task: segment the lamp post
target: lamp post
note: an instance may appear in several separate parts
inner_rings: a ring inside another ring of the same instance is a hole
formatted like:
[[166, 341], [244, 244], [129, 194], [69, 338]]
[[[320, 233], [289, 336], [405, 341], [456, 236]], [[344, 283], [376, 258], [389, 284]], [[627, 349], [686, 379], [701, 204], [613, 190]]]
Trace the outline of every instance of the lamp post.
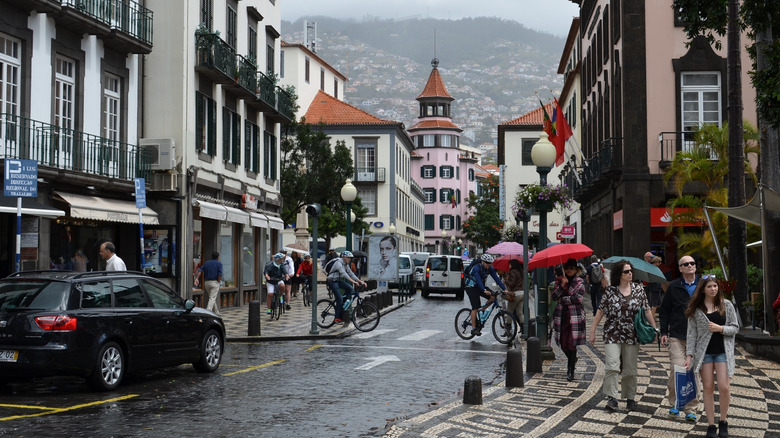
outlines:
[[[549, 316], [548, 311], [548, 299], [547, 268], [540, 268], [535, 271], [538, 289], [537, 334], [542, 346], [542, 359], [555, 359], [552, 351], [547, 345]], [[547, 133], [542, 133], [538, 142], [532, 147], [531, 156], [533, 162], [540, 177], [540, 185], [547, 185], [547, 177], [556, 159], [556, 147], [549, 141]], [[539, 250], [547, 248], [547, 212], [553, 209], [547, 203], [537, 202], [536, 209], [539, 213]]]
[[397, 230], [395, 224], [393, 223], [392, 222], [389, 226], [388, 230], [390, 234], [395, 234]]
[[446, 230], [442, 230], [441, 237], [442, 237], [441, 246], [441, 254], [444, 255], [445, 253], [446, 244], [447, 238], [447, 234]]
[[347, 179], [345, 184], [341, 189], [340, 194], [342, 199], [346, 205], [346, 251], [352, 251], [352, 232], [351, 221], [352, 217], [351, 212], [351, 206], [357, 196], [357, 190], [352, 183], [351, 179]]

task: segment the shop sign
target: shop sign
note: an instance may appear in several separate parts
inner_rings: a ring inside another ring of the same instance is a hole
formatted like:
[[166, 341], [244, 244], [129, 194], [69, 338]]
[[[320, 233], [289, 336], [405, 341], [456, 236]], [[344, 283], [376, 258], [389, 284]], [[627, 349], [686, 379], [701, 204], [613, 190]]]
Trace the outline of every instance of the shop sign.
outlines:
[[[651, 227], [666, 227], [670, 225], [675, 226], [682, 226], [686, 227], [691, 226], [700, 226], [704, 225], [700, 223], [682, 222], [673, 222], [673, 217], [670, 209], [664, 207], [660, 208], [651, 208]], [[675, 208], [675, 213], [689, 213], [694, 209], [688, 208]]]
[[249, 194], [243, 194], [242, 197], [242, 208], [249, 210], [256, 210], [257, 208], [257, 201], [255, 197]]
[[613, 230], [618, 230], [623, 228], [623, 210], [619, 210], [621, 211], [614, 212], [613, 215]]

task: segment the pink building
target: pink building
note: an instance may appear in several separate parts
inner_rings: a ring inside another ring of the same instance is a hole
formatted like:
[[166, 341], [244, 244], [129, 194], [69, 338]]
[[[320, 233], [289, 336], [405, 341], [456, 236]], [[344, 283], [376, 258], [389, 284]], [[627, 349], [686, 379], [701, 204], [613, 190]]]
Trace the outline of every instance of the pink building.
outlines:
[[421, 186], [424, 196], [424, 240], [427, 251], [441, 253], [454, 253], [457, 246], [473, 250], [462, 234], [462, 224], [469, 216], [466, 200], [470, 192], [476, 191], [476, 180], [474, 167], [478, 160], [476, 156], [460, 148], [460, 135], [463, 130], [451, 121], [451, 103], [455, 100], [448, 92], [438, 70], [438, 60], [434, 59], [431, 63], [433, 67], [423, 92], [415, 99], [419, 102], [418, 122], [407, 130], [416, 147], [412, 160], [412, 176]]

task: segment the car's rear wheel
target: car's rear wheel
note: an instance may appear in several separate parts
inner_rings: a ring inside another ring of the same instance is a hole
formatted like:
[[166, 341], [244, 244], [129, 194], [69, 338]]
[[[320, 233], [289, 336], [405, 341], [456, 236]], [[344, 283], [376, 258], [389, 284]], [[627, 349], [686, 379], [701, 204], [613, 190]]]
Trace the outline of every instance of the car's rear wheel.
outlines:
[[116, 342], [108, 342], [102, 345], [97, 356], [95, 367], [87, 382], [95, 389], [103, 391], [109, 391], [115, 389], [121, 382], [125, 373], [124, 351]]
[[219, 334], [214, 330], [209, 330], [205, 335], [202, 341], [201, 353], [199, 360], [192, 365], [198, 372], [211, 373], [217, 370], [221, 362], [222, 354], [222, 340]]

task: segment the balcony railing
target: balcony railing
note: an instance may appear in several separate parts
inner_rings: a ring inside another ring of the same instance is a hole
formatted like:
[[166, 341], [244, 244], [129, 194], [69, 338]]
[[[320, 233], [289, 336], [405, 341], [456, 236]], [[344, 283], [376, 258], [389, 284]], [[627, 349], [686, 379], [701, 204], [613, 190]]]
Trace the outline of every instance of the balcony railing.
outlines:
[[262, 72], [258, 71], [257, 74], [257, 82], [258, 86], [257, 91], [257, 98], [272, 108], [276, 108], [276, 87], [274, 83], [274, 80]]
[[595, 152], [589, 160], [585, 160], [580, 171], [580, 182], [578, 183], [572, 174], [573, 181], [566, 181], [567, 185], [571, 182], [572, 192], [575, 199], [579, 202], [583, 202], [584, 195], [591, 189], [600, 187], [607, 182], [606, 174], [618, 172], [623, 163], [623, 155], [622, 138], [609, 138], [601, 141], [601, 148]]
[[293, 109], [293, 105], [294, 103], [292, 97], [284, 90], [276, 86], [277, 90], [277, 99], [278, 104], [277, 109], [283, 116], [290, 120], [291, 120], [295, 117]]
[[355, 169], [355, 181], [360, 182], [385, 182], [385, 168], [378, 168], [374, 167], [370, 168], [359, 168], [361, 167]]
[[417, 182], [413, 180], [409, 180], [413, 191], [416, 191], [420, 197], [424, 199], [424, 194], [422, 188]]
[[197, 66], [216, 73], [210, 77], [219, 83], [227, 84], [236, 81], [238, 74], [238, 56], [234, 49], [231, 47], [215, 33], [196, 33], [196, 46]]
[[[658, 136], [659, 144], [661, 151], [660, 167], [667, 167], [674, 159], [677, 153], [682, 152], [691, 152], [696, 148], [696, 144], [694, 140], [695, 133], [691, 131], [679, 131], [675, 132], [661, 132]], [[717, 160], [718, 156], [714, 151], [710, 151], [710, 160]]]
[[84, 15], [106, 24], [112, 28], [150, 45], [152, 44], [153, 34], [153, 12], [134, 1], [122, 0], [62, 0], [62, 5], [67, 6]]
[[151, 179], [151, 151], [134, 145], [10, 114], [4, 113], [0, 115], [0, 157], [35, 160], [41, 165], [51, 167], [130, 181], [137, 177]]

